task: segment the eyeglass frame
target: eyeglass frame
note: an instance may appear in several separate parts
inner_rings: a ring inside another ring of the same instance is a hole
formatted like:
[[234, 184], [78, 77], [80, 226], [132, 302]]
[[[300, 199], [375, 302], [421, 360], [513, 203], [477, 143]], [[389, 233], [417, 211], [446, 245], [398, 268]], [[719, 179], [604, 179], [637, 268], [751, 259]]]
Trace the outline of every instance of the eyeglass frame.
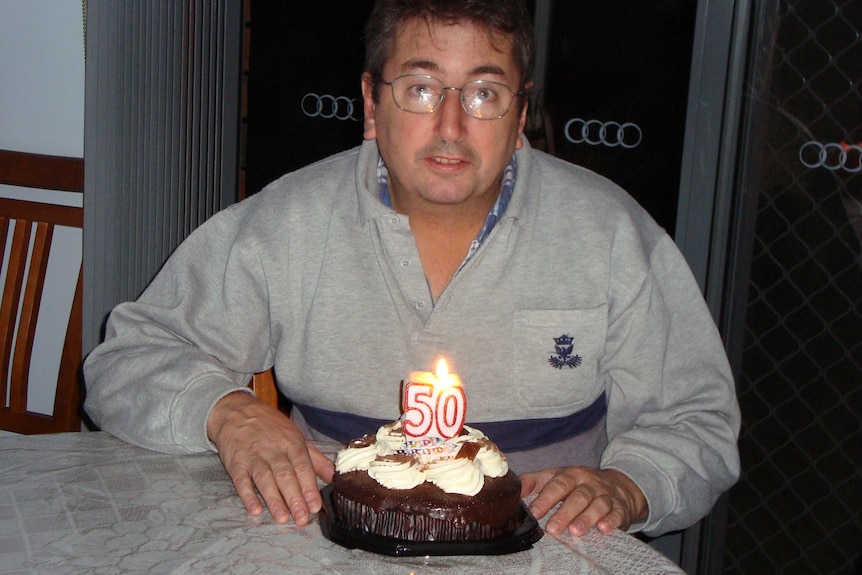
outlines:
[[[405, 112], [420, 115], [427, 115], [435, 113], [444, 101], [448, 90], [458, 91], [462, 93], [459, 99], [462, 109], [468, 117], [486, 121], [502, 119], [511, 109], [515, 98], [526, 96], [529, 92], [525, 89], [515, 92], [512, 88], [505, 84], [492, 80], [472, 80], [467, 82], [459, 88], [452, 86], [446, 86], [442, 80], [433, 76], [425, 74], [402, 74], [391, 81], [387, 81], [381, 78], [378, 82], [390, 86], [393, 100], [397, 107]], [[463, 91], [466, 86], [476, 83], [481, 84], [492, 84], [504, 87], [510, 92], [513, 98], [506, 110], [500, 115], [485, 118], [473, 115], [467, 108], [463, 96]], [[442, 86], [442, 90], [439, 101], [429, 112], [422, 112], [410, 110], [400, 105], [395, 95], [395, 83], [400, 79], [409, 77], [425, 78], [439, 82]]]

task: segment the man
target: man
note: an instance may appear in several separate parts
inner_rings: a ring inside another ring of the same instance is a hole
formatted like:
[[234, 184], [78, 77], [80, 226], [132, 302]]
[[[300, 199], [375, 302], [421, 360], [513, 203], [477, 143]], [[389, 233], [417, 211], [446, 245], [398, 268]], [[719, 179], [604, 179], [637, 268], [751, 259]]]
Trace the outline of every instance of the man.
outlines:
[[[368, 24], [366, 70], [362, 78], [365, 118], [363, 146], [281, 178], [260, 193], [212, 218], [182, 244], [138, 302], [119, 305], [110, 316], [106, 341], [86, 360], [87, 410], [101, 427], [131, 442], [168, 451], [217, 450], [249, 513], [263, 513], [257, 490], [276, 522], [304, 523], [322, 506], [315, 476], [330, 481], [334, 466], [305, 439], [349, 440], [399, 416], [399, 382], [410, 370], [427, 370], [443, 355], [465, 383], [468, 422], [482, 429], [506, 451], [540, 518], [560, 503], [545, 527], [550, 533], [639, 528], [651, 534], [684, 527], [701, 517], [738, 476], [738, 410], [722, 345], [697, 288], [673, 243], [625, 192], [595, 174], [531, 150], [523, 134], [532, 61], [532, 35], [525, 10], [518, 0], [476, 2], [379, 0]], [[246, 392], [249, 375], [274, 365], [280, 388], [295, 405], [290, 420]]]

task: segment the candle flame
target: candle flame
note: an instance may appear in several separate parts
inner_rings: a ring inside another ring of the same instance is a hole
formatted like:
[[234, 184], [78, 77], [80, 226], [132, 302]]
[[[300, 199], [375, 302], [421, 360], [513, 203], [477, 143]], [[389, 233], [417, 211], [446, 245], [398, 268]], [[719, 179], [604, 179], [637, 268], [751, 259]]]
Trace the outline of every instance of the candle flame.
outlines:
[[448, 367], [445, 361], [442, 357], [437, 364], [436, 371], [436, 375], [439, 380], [445, 380], [448, 376]]

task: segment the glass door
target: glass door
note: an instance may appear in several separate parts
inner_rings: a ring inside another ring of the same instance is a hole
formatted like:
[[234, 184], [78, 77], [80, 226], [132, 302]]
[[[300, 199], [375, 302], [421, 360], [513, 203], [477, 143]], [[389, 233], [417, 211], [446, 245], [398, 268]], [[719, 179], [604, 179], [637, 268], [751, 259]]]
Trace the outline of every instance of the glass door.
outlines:
[[746, 109], [736, 201], [738, 208], [734, 281], [727, 314], [734, 360], [739, 366], [738, 385], [743, 424], [739, 443], [743, 467], [742, 479], [729, 493], [723, 573], [859, 573], [862, 568], [862, 449], [862, 225], [862, 5], [855, 0], [771, 0], [758, 3], [746, 92]]

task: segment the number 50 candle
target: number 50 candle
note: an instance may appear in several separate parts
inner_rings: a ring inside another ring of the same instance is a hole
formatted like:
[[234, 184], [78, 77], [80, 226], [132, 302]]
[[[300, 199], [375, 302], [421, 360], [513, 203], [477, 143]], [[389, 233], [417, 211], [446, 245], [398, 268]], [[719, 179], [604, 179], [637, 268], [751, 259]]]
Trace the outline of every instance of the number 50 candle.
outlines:
[[440, 359], [437, 365], [436, 375], [429, 372], [411, 372], [404, 387], [403, 400], [403, 429], [405, 434], [412, 437], [437, 437], [448, 439], [459, 435], [464, 425], [466, 414], [466, 397], [459, 376], [449, 373], [445, 360]]

